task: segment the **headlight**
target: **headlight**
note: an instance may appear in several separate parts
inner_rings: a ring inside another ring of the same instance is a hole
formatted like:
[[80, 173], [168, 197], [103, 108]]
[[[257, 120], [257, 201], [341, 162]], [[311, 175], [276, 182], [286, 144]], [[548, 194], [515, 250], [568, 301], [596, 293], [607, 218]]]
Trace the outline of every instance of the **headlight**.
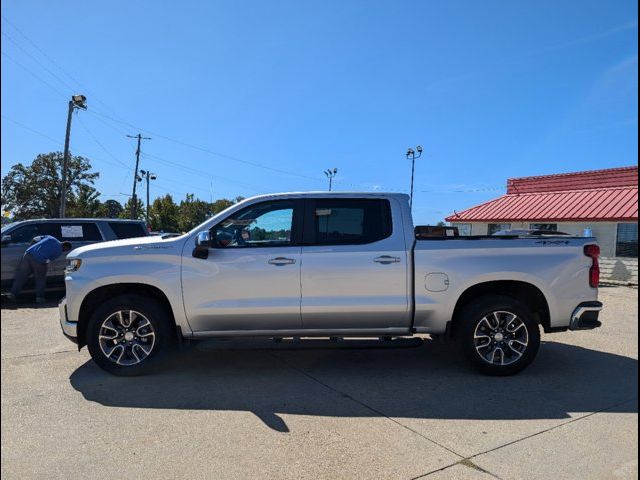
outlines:
[[67, 264], [65, 269], [65, 273], [69, 273], [77, 271], [80, 267], [82, 262], [82, 260], [77, 258], [72, 258], [74, 259], [67, 259]]

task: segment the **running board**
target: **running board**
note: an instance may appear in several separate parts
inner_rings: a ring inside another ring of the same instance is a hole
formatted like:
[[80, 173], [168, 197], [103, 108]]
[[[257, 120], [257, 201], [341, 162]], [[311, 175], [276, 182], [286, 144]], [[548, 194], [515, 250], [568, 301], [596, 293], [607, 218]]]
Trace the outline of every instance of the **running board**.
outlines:
[[326, 349], [360, 349], [413, 348], [421, 346], [424, 341], [419, 337], [382, 337], [378, 339], [364, 338], [344, 338], [340, 337], [320, 338], [302, 338], [298, 337], [288, 338], [273, 337], [269, 339], [261, 338], [249, 339], [215, 338], [194, 342], [197, 349], [202, 351], [219, 350], [265, 349], [269, 350]]

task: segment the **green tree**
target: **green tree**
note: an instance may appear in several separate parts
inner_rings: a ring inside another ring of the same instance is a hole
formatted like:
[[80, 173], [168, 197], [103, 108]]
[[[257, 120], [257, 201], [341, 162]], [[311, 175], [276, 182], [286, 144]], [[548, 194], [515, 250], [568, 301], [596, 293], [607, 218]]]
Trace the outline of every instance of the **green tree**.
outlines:
[[78, 218], [86, 217], [90, 218], [94, 217], [98, 217], [101, 209], [101, 203], [99, 199], [100, 193], [94, 188], [88, 185], [81, 185], [78, 190], [78, 193], [68, 200], [67, 216]]
[[167, 193], [165, 196], [159, 197], [154, 200], [151, 206], [150, 213], [150, 219], [151, 229], [156, 231], [173, 232], [179, 231], [179, 207], [175, 203], [171, 195]]
[[234, 205], [235, 202], [227, 199], [221, 199], [217, 200], [211, 204], [211, 214], [214, 215], [220, 212], [233, 205]]
[[116, 200], [110, 199], [101, 204], [98, 216], [105, 218], [119, 218], [124, 209], [123, 206]]
[[[119, 218], [127, 219], [131, 219], [131, 208], [133, 204], [132, 200], [130, 197], [125, 204], [123, 209], [118, 215]], [[144, 220], [146, 211], [143, 202], [137, 197], [137, 204], [136, 213], [137, 211], [136, 220]]]
[[210, 217], [212, 213], [212, 205], [199, 199], [195, 199], [193, 194], [187, 194], [185, 199], [181, 201], [178, 207], [178, 227], [179, 231], [184, 232], [190, 230]]
[[[45, 154], [39, 154], [28, 167], [20, 163], [13, 165], [2, 181], [2, 209], [12, 211], [16, 219], [25, 219], [43, 217], [54, 218], [59, 216], [63, 157], [62, 152], [53, 152]], [[68, 200], [75, 198], [79, 195], [80, 188], [84, 186], [92, 187], [99, 174], [91, 171], [91, 165], [89, 159], [79, 156], [70, 156], [68, 164], [67, 189]]]

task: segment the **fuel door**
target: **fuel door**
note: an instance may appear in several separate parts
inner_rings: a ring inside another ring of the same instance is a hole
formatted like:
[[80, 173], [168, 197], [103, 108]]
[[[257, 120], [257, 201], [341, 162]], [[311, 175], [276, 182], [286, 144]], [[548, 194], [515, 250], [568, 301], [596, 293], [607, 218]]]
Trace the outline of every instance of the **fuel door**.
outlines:
[[444, 273], [438, 272], [430, 273], [425, 276], [425, 290], [432, 292], [441, 292], [446, 291], [449, 287], [450, 281], [448, 275]]

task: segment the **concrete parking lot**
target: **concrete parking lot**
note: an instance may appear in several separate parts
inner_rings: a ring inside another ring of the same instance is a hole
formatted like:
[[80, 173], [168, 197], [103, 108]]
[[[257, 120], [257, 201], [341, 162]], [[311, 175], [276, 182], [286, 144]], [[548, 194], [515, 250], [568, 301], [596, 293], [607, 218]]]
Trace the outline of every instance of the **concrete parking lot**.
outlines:
[[169, 366], [151, 377], [115, 378], [96, 368], [85, 349], [80, 352], [60, 334], [55, 306], [2, 309], [2, 478], [282, 478], [299, 479], [331, 478], [432, 479], [638, 478], [637, 340], [638, 336], [637, 291], [628, 287], [602, 288], [604, 327], [594, 331], [544, 335], [539, 357], [529, 369], [516, 377], [492, 378], [476, 374], [448, 345], [432, 340], [417, 348], [389, 349], [248, 349], [223, 347], [210, 341], [176, 354]]

